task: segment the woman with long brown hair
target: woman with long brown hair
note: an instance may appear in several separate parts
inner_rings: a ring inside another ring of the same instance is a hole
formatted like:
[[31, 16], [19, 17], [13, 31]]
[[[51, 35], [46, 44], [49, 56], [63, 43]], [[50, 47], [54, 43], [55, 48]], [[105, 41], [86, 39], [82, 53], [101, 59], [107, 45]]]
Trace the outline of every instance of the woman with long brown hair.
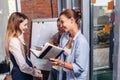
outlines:
[[27, 55], [27, 48], [24, 41], [24, 37], [23, 35], [26, 30], [28, 26], [28, 17], [25, 15], [19, 12], [14, 12], [14, 14], [13, 12], [9, 18], [7, 26], [6, 35], [6, 53], [7, 55], [10, 59], [13, 65], [12, 72], [11, 70], [12, 80], [33, 80], [33, 76], [38, 77], [42, 78], [40, 77], [42, 77], [41, 71], [35, 68], [34, 68]]

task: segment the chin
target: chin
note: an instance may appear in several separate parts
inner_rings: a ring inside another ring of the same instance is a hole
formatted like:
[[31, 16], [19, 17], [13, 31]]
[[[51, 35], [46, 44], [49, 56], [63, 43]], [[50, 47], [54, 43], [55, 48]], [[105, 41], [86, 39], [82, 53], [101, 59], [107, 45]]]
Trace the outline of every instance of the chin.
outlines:
[[28, 31], [24, 30], [23, 29], [22, 33], [26, 33]]
[[22, 33], [25, 33], [25, 31], [22, 31]]
[[65, 32], [68, 32], [68, 30], [65, 30]]

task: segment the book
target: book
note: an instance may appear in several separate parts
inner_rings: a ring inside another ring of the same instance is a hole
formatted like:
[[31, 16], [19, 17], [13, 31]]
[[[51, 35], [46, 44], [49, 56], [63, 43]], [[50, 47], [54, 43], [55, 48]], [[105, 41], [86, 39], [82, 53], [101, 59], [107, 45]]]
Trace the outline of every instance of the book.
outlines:
[[57, 46], [55, 46], [47, 42], [43, 48], [41, 50], [31, 49], [30, 50], [36, 57], [45, 59], [54, 58], [58, 58], [61, 54], [62, 53], [65, 51], [61, 48]]

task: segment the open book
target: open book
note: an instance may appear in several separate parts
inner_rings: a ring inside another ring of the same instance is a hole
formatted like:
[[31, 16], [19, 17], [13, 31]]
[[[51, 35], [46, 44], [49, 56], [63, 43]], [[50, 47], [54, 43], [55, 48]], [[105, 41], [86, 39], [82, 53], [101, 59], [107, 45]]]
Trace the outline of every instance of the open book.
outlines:
[[53, 58], [58, 58], [61, 54], [62, 53], [65, 51], [61, 48], [53, 45], [49, 43], [46, 43], [44, 47], [43, 46], [42, 50], [38, 51], [40, 50], [32, 49], [29, 50], [36, 56], [40, 58], [46, 59]]

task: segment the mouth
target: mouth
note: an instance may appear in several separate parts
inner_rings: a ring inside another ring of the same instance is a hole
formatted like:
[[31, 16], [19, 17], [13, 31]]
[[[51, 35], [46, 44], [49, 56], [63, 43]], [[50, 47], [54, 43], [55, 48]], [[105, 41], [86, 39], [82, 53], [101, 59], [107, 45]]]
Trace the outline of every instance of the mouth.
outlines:
[[27, 29], [23, 29], [22, 32], [27, 32]]
[[67, 29], [65, 28], [67, 27], [63, 27], [63, 30]]

